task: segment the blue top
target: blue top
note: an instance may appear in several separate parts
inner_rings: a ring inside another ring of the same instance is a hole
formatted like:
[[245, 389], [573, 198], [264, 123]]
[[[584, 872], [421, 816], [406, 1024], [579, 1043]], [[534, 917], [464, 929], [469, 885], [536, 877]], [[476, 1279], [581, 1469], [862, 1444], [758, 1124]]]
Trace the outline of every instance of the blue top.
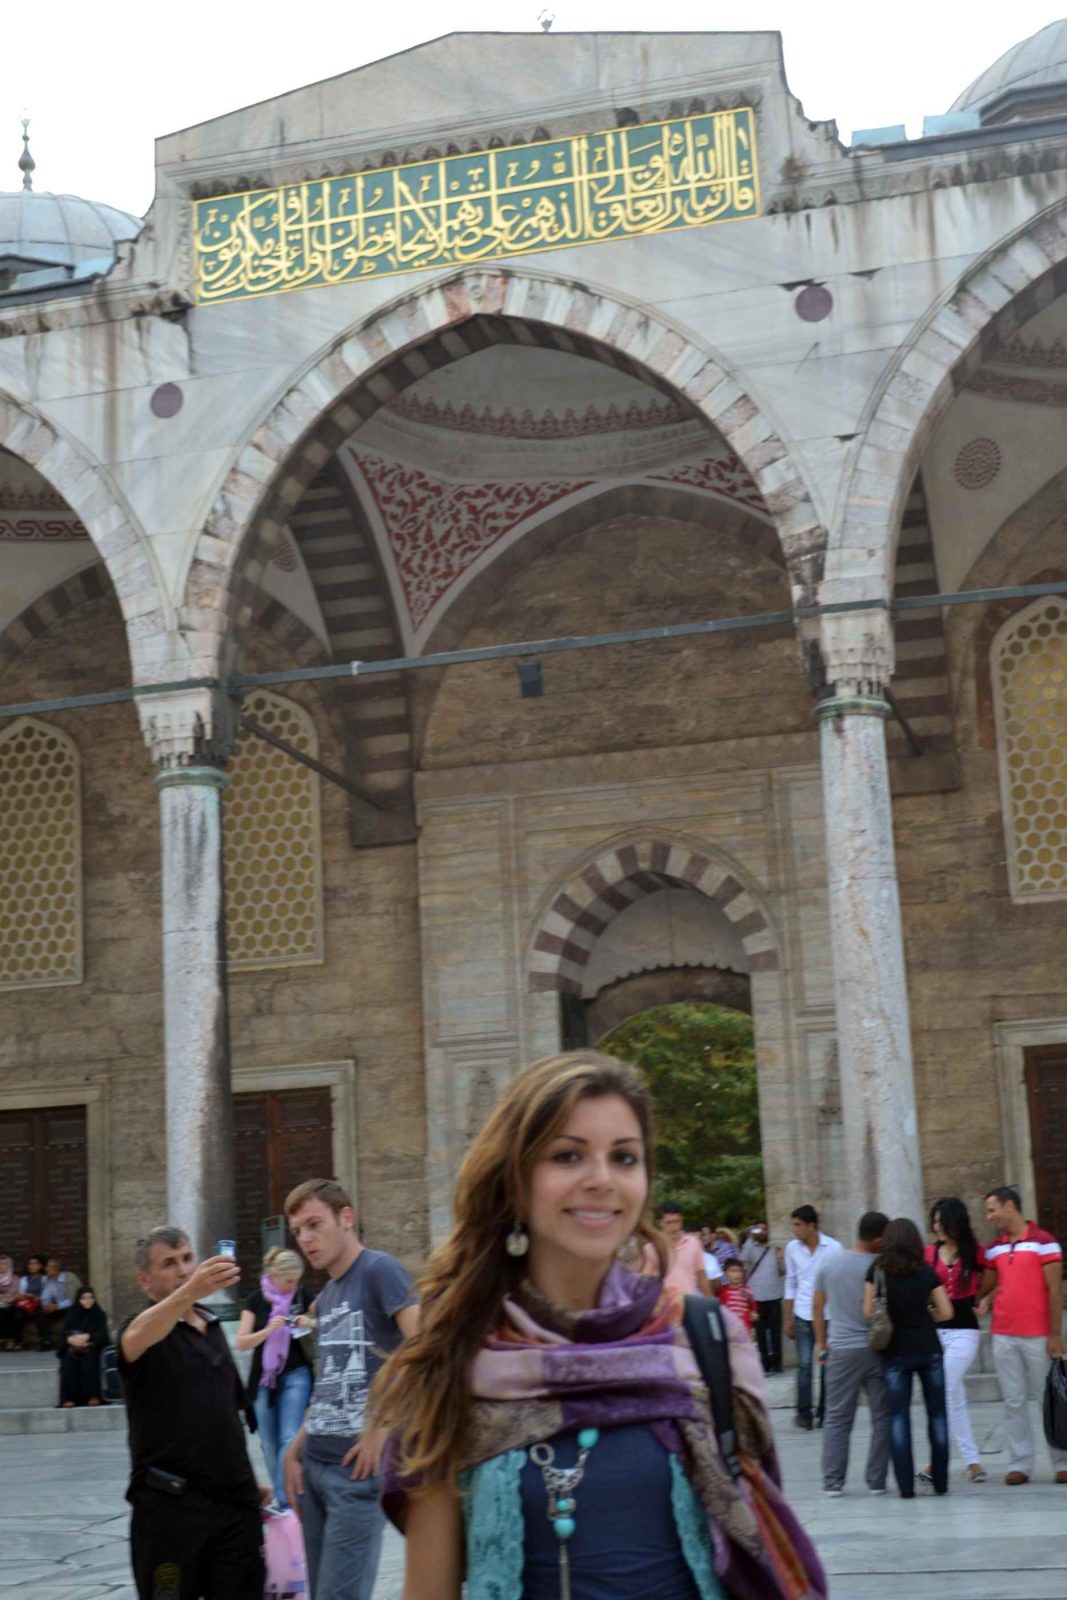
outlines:
[[[602, 1430], [587, 1459], [583, 1478], [574, 1495], [576, 1530], [568, 1542], [573, 1600], [702, 1600], [683, 1551], [672, 1505], [673, 1484], [669, 1453], [645, 1424]], [[524, 1558], [522, 1600], [559, 1600], [559, 1541], [547, 1516], [548, 1501], [542, 1471], [527, 1458], [520, 1479], [524, 1527]], [[576, 1434], [569, 1431], [551, 1441], [558, 1467], [570, 1468], [579, 1456]]]

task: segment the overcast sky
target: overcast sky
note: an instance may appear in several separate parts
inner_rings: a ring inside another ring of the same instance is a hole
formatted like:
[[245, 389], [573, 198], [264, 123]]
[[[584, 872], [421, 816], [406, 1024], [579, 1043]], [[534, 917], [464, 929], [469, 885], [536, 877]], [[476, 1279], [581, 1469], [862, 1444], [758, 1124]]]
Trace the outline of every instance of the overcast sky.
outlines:
[[[143, 0], [53, 0], [53, 4], [9, 14], [0, 66], [0, 190], [19, 187], [20, 116], [31, 115], [36, 188], [86, 195], [141, 215], [153, 196], [153, 140], [157, 136], [360, 65], [450, 31], [536, 31], [543, 0], [421, 0], [381, 5], [220, 0], [203, 8], [146, 6]], [[704, 0], [554, 0], [555, 31], [779, 29], [783, 34], [788, 81], [812, 118], [836, 119], [846, 141], [853, 128], [904, 122], [910, 134], [920, 133], [923, 115], [943, 112], [972, 79], [1012, 44], [1067, 14], [1067, 1], [897, 0], [876, 7], [859, 0]]]

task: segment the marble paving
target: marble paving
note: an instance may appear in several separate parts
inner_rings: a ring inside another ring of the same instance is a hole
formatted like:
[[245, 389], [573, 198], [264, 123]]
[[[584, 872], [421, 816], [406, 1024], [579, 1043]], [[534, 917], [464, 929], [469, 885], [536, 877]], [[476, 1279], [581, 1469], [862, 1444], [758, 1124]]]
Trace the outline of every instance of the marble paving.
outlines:
[[[986, 1403], [971, 1407], [977, 1437], [986, 1457], [991, 1479], [984, 1487], [960, 1483], [956, 1463], [950, 1499], [869, 1499], [861, 1483], [867, 1421], [862, 1412], [857, 1426], [849, 1492], [841, 1499], [825, 1499], [820, 1491], [819, 1435], [796, 1431], [784, 1401], [789, 1380], [779, 1380], [774, 1417], [788, 1490], [831, 1573], [831, 1600], [1061, 1600], [1067, 1588], [1067, 1489], [1054, 1486], [1047, 1460], [1041, 1459], [1034, 1482], [1025, 1489], [1006, 1489], [998, 1406]], [[123, 1434], [28, 1435], [0, 1450], [0, 1545], [9, 1555], [0, 1566], [0, 1600], [135, 1600], [128, 1572], [123, 1491], [127, 1464]], [[399, 1600], [403, 1558], [402, 1542], [390, 1532], [374, 1600]], [[922, 1418], [915, 1412], [916, 1438], [922, 1434]]]

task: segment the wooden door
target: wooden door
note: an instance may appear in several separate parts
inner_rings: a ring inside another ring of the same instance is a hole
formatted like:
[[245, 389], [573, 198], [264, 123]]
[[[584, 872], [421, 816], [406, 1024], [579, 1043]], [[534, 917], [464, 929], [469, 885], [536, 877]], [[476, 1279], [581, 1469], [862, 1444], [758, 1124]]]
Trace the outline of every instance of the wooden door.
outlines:
[[26, 1256], [32, 1252], [60, 1255], [64, 1264], [84, 1282], [88, 1268], [88, 1194], [86, 1108], [82, 1106], [0, 1111], [0, 1249], [14, 1257], [19, 1271], [24, 1269]]
[[[312, 1088], [235, 1095], [234, 1104], [238, 1260], [242, 1268], [241, 1292], [247, 1292], [258, 1284], [261, 1258], [261, 1226], [264, 1218], [281, 1213], [286, 1195], [299, 1183], [311, 1177], [329, 1177], [334, 1170], [330, 1089]], [[304, 1281], [313, 1289], [321, 1283], [321, 1277], [309, 1274]]]
[[1026, 1048], [1024, 1055], [1032, 1150], [1039, 1225], [1067, 1244], [1067, 1042]]

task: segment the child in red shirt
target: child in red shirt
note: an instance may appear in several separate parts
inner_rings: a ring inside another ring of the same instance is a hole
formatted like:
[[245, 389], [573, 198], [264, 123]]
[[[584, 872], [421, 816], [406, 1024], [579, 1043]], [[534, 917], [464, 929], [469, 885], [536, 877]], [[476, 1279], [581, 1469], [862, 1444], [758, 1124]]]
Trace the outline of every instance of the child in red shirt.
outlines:
[[750, 1335], [758, 1316], [758, 1306], [754, 1294], [745, 1284], [745, 1270], [742, 1262], [734, 1257], [727, 1260], [724, 1265], [725, 1282], [717, 1286], [718, 1296], [724, 1305], [742, 1321]]

